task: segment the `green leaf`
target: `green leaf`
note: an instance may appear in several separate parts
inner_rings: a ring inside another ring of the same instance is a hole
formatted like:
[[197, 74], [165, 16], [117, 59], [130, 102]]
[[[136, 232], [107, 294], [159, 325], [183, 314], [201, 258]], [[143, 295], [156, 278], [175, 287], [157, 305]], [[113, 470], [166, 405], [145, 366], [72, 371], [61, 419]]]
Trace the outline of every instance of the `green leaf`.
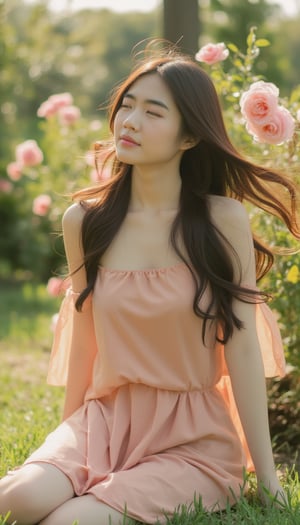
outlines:
[[290, 96], [290, 103], [292, 104], [296, 102], [300, 101], [300, 86], [297, 86], [292, 92]]
[[235, 44], [231, 43], [229, 43], [228, 45], [227, 43], [227, 48], [233, 52], [236, 53], [238, 53], [239, 49], [238, 48]]
[[240, 75], [236, 74], [233, 74], [231, 78], [233, 82], [234, 81], [239, 82], [243, 82], [244, 78]]
[[232, 95], [227, 95], [226, 98], [227, 101], [234, 103], [236, 103], [236, 97], [235, 97]]
[[255, 35], [254, 31], [251, 30], [248, 36], [246, 42], [247, 40], [247, 45], [250, 49], [255, 41], [256, 36]]
[[241, 60], [239, 59], [235, 59], [233, 63], [235, 67], [240, 68], [238, 69], [242, 69], [243, 68], [243, 64]]
[[270, 45], [270, 41], [266, 40], [268, 39], [261, 38], [263, 39], [257, 39], [255, 43], [257, 47], [266, 47]]

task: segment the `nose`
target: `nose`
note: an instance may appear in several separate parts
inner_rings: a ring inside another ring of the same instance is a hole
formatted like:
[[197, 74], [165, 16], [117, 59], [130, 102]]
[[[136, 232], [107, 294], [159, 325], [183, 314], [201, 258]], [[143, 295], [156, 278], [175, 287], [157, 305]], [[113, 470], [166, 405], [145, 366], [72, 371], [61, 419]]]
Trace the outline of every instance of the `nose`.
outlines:
[[139, 126], [139, 121], [138, 116], [136, 111], [131, 111], [124, 120], [123, 123], [124, 128], [128, 129], [137, 130]]

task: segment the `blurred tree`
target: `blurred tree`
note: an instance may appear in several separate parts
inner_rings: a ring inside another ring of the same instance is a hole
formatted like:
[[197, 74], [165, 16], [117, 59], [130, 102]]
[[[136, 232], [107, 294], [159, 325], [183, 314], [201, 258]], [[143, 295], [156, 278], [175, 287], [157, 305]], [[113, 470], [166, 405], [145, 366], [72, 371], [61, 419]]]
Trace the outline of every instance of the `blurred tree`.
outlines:
[[[10, 136], [10, 147], [25, 137], [39, 136], [34, 116], [38, 107], [50, 94], [68, 91], [72, 93], [84, 114], [95, 118], [98, 106], [106, 100], [113, 85], [126, 75], [131, 65], [131, 55], [133, 47], [142, 40], [155, 36], [159, 27], [157, 13], [131, 13], [120, 14], [105, 10], [84, 10], [66, 15], [56, 15], [48, 9], [46, 1], [31, 5], [26, 5], [20, 0], [11, 0], [4, 13], [5, 21], [5, 30], [0, 37], [0, 45], [5, 46], [8, 55], [2, 73], [2, 108], [10, 112], [9, 128], [6, 133]], [[13, 126], [13, 118], [17, 126]]]
[[178, 45], [182, 51], [193, 55], [197, 52], [199, 45], [199, 35], [200, 29], [198, 0], [187, 0], [183, 2], [180, 0], [164, 0], [163, 5], [163, 34], [164, 38]]
[[[0, 80], [1, 93], [0, 98], [2, 139], [0, 143], [1, 153], [0, 177], [7, 185], [0, 188], [0, 219], [2, 235], [0, 241], [0, 272], [7, 267], [13, 272], [19, 269], [34, 271], [37, 279], [44, 278], [56, 266], [53, 262], [57, 255], [48, 243], [52, 241], [50, 233], [52, 225], [31, 215], [32, 197], [38, 191], [43, 192], [49, 184], [58, 189], [57, 181], [62, 180], [65, 184], [74, 178], [74, 167], [69, 160], [70, 155], [76, 157], [84, 152], [79, 143], [74, 144], [70, 150], [63, 143], [64, 137], [56, 136], [52, 149], [43, 146], [46, 162], [52, 157], [50, 173], [45, 173], [38, 182], [34, 177], [30, 183], [31, 192], [27, 181], [27, 193], [24, 192], [25, 180], [18, 181], [10, 191], [12, 184], [6, 173], [6, 165], [13, 160], [15, 146], [26, 139], [42, 140], [41, 123], [36, 117], [36, 112], [41, 103], [54, 93], [71, 92], [83, 115], [91, 121], [98, 116], [98, 106], [106, 101], [114, 84], [127, 74], [131, 66], [132, 48], [140, 41], [154, 36], [159, 25], [156, 13], [137, 13], [117, 14], [107, 10], [85, 10], [73, 13], [56, 15], [48, 9], [46, 0], [32, 5], [25, 4], [20, 0], [11, 0], [5, 4], [0, 2], [1, 29], [0, 36], [1, 61]], [[78, 130], [78, 140], [81, 134], [84, 141], [88, 134], [87, 129]], [[54, 160], [59, 157], [61, 162], [56, 166]], [[59, 153], [60, 147], [65, 148], [63, 153]], [[87, 127], [88, 121], [81, 123]]]
[[[67, 60], [73, 64], [74, 70], [71, 78], [80, 86], [80, 90], [73, 89], [80, 107], [89, 108], [90, 115], [94, 113], [100, 105], [106, 102], [113, 86], [127, 75], [132, 65], [132, 61], [139, 48], [143, 48], [147, 39], [157, 36], [159, 20], [156, 12], [146, 14], [144, 13], [132, 12], [119, 14], [105, 9], [95, 11], [85, 10], [73, 14], [69, 21], [74, 28], [70, 33], [70, 37]], [[65, 19], [60, 22], [65, 24]]]
[[[245, 50], [245, 35], [252, 24], [258, 26], [257, 37], [270, 39], [271, 46], [264, 49], [255, 62], [255, 73], [278, 85], [282, 94], [288, 94], [299, 81], [300, 58], [299, 29], [299, 19], [280, 19], [280, 12], [263, 0], [190, 0], [186, 1], [166, 0], [159, 9], [149, 13], [130, 12], [119, 14], [106, 9], [96, 10], [85, 9], [77, 12], [66, 11], [58, 15], [48, 9], [48, 0], [42, 0], [33, 4], [26, 4], [21, 0], [0, 1], [0, 112], [2, 137], [0, 143], [0, 178], [10, 184], [6, 172], [6, 165], [13, 159], [15, 145], [26, 139], [41, 139], [40, 122], [35, 118], [37, 107], [52, 94], [66, 91], [71, 92], [84, 117], [90, 120], [101, 117], [97, 108], [105, 105], [112, 87], [127, 74], [134, 56], [144, 48], [145, 40], [162, 36], [164, 25], [165, 37], [174, 42], [180, 41], [181, 35], [192, 40], [179, 42], [182, 48], [190, 47], [192, 53], [209, 41], [239, 44], [241, 51]], [[2, 236], [0, 243], [0, 250], [17, 267], [24, 256], [24, 242], [39, 247], [41, 243], [29, 235], [32, 230], [28, 213], [30, 206], [20, 199], [21, 184], [10, 193], [0, 192], [0, 216]], [[200, 20], [202, 24], [199, 44], [198, 39]], [[231, 67], [229, 62], [224, 64], [224, 69]], [[59, 169], [56, 177], [62, 176]], [[54, 147], [50, 154], [55, 155]]]
[[193, 55], [197, 52], [199, 45], [198, 45], [200, 29], [199, 12], [198, 0], [187, 0], [183, 2], [180, 0], [164, 0], [163, 5], [163, 36], [168, 40], [178, 45], [183, 51]]

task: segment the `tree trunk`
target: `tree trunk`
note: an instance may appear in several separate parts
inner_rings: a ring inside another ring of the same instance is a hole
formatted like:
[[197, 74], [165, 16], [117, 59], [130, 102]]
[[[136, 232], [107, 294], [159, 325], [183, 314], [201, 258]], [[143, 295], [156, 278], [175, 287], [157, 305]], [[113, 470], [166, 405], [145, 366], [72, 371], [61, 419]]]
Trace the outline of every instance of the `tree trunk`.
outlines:
[[165, 39], [173, 43], [177, 44], [181, 51], [193, 55], [198, 51], [198, 41], [200, 29], [198, 0], [164, 0], [163, 25], [163, 34]]

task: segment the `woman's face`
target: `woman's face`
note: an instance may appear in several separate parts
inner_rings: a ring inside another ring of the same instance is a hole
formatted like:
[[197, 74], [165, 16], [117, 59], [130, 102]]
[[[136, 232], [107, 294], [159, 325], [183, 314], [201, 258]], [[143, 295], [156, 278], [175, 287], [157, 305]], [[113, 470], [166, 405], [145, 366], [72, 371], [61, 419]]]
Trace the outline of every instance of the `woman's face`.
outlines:
[[154, 73], [139, 78], [124, 95], [121, 106], [116, 115], [114, 125], [114, 136], [117, 156], [119, 160], [128, 164], [138, 166], [163, 166], [178, 159], [178, 163], [184, 151], [187, 147], [185, 138], [182, 133], [182, 125], [181, 116], [175, 104], [171, 93], [159, 75]]

